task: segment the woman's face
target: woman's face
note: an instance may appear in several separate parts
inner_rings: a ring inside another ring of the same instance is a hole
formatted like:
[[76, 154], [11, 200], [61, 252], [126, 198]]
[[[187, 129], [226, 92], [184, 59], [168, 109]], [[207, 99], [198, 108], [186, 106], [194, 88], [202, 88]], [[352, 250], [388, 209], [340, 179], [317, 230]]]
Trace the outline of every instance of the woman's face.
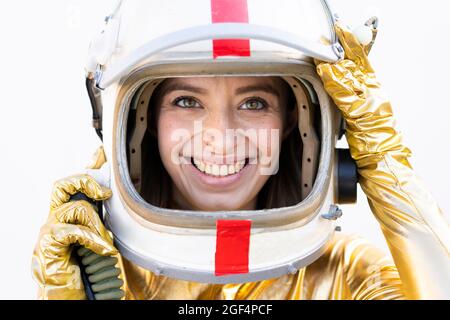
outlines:
[[170, 78], [161, 85], [156, 115], [159, 150], [162, 161], [173, 182], [173, 198], [174, 206], [179, 208], [206, 211], [255, 209], [257, 195], [272, 174], [276, 174], [281, 142], [287, 129], [297, 122], [296, 110], [288, 111], [287, 99], [289, 87], [279, 77], [194, 77], [190, 78]]

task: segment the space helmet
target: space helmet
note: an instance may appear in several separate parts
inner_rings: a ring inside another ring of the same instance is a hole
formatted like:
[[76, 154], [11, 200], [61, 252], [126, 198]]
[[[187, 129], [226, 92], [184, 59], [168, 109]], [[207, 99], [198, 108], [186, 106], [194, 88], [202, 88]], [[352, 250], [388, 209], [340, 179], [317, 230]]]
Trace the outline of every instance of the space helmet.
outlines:
[[[91, 42], [87, 64], [87, 87], [93, 110], [93, 125], [102, 140], [108, 162], [100, 169], [89, 171], [100, 183], [112, 189], [112, 197], [104, 202], [104, 221], [114, 236], [115, 243], [123, 257], [155, 274], [184, 280], [208, 283], [241, 283], [273, 278], [296, 272], [322, 255], [337, 228], [336, 221], [342, 213], [337, 204], [354, 202], [356, 198], [356, 168], [347, 150], [335, 148], [343, 133], [344, 125], [341, 116], [325, 91], [315, 68], [314, 59], [330, 62], [339, 61], [345, 55], [334, 31], [335, 16], [326, 0], [193, 0], [126, 0], [119, 1], [106, 20], [104, 30]], [[181, 77], [206, 77], [211, 76], [274, 76], [282, 78], [290, 88], [297, 101], [308, 101], [298, 107], [298, 133], [301, 138], [301, 154], [297, 160], [301, 166], [298, 188], [301, 196], [298, 202], [287, 206], [237, 211], [202, 211], [173, 209], [159, 206], [147, 200], [142, 191], [146, 176], [144, 172], [161, 170], [145, 160], [146, 155], [157, 150], [149, 150], [148, 136], [151, 102], [159, 85], [166, 79]]]

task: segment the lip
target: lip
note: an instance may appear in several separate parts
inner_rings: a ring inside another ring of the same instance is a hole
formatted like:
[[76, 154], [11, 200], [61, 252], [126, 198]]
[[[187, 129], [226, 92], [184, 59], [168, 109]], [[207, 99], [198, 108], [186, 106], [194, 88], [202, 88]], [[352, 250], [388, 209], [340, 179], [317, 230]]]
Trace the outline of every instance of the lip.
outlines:
[[209, 156], [201, 155], [196, 155], [184, 154], [183, 157], [185, 162], [190, 162], [192, 157], [193, 158], [199, 161], [202, 161], [209, 164], [216, 164], [221, 165], [226, 164], [231, 165], [229, 164], [234, 164], [237, 162], [244, 161], [249, 158], [251, 162], [253, 158], [254, 157], [231, 155], [207, 155]]
[[217, 187], [222, 187], [222, 188], [226, 187], [231, 186], [237, 183], [241, 178], [244, 175], [249, 171], [250, 167], [255, 166], [250, 164], [245, 165], [243, 169], [242, 169], [238, 173], [226, 176], [222, 176], [216, 177], [202, 172], [193, 165], [191, 164], [187, 164], [184, 166], [188, 166], [190, 171], [197, 177], [200, 182], [208, 186]]

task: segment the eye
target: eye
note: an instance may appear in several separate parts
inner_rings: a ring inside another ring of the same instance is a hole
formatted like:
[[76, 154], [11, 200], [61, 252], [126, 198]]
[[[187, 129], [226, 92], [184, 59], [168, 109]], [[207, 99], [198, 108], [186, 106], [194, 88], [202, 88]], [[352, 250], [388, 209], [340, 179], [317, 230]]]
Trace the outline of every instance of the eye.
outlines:
[[201, 107], [197, 100], [191, 97], [180, 97], [176, 99], [175, 99], [173, 103], [175, 105], [182, 108], [197, 108]]
[[247, 110], [261, 110], [265, 108], [266, 108], [267, 104], [263, 99], [257, 98], [252, 98], [244, 102], [240, 107], [240, 109]]

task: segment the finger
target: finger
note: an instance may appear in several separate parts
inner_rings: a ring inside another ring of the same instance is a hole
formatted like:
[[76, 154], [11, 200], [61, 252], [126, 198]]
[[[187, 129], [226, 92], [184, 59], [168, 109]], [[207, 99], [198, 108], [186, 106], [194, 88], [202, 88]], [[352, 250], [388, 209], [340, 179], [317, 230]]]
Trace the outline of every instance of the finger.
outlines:
[[358, 96], [362, 89], [358, 79], [354, 77], [353, 72], [346, 67], [340, 64], [322, 64], [317, 67], [317, 72], [321, 78], [325, 88], [328, 93], [332, 96], [339, 96], [345, 94], [345, 97], [350, 96], [357, 94]]
[[86, 174], [81, 174], [68, 177], [57, 181], [54, 185], [51, 200], [51, 204], [50, 206], [52, 210], [55, 209], [63, 204], [68, 202], [71, 196], [75, 194], [80, 192], [86, 195], [88, 198], [99, 201], [108, 199], [112, 194], [111, 190], [98, 184], [93, 178]]
[[331, 79], [339, 82], [349, 88], [355, 94], [360, 95], [364, 93], [364, 84], [366, 84], [368, 77], [353, 60], [345, 59], [335, 64], [322, 64], [317, 67], [317, 71], [319, 75], [323, 80], [329, 78], [333, 78]]
[[88, 169], [98, 169], [102, 167], [102, 166], [106, 161], [106, 157], [103, 146], [100, 146], [96, 151], [94, 154], [90, 165], [87, 166]]
[[85, 226], [102, 237], [109, 239], [111, 238], [107, 230], [104, 226], [98, 214], [95, 210], [93, 206], [88, 202], [83, 200], [79, 200], [66, 203], [62, 205], [55, 210], [53, 212], [54, 219], [59, 223]]
[[92, 231], [87, 227], [79, 225], [56, 223], [51, 231], [53, 242], [48, 244], [51, 248], [59, 248], [61, 255], [64, 250], [70, 250], [71, 245], [78, 244], [92, 251], [96, 254], [102, 256], [110, 256], [118, 254], [118, 250], [114, 247], [112, 239], [110, 237], [106, 238]]
[[351, 117], [351, 107], [359, 104], [356, 102], [362, 102], [366, 93], [366, 90], [359, 80], [353, 76], [352, 72], [340, 64], [330, 65], [332, 64], [321, 64], [317, 67], [317, 71], [322, 80], [325, 89], [330, 96], [341, 111], [349, 117]]
[[340, 42], [344, 49], [346, 58], [354, 61], [358, 65], [364, 67], [365, 71], [373, 72], [373, 70], [368, 59], [365, 48], [363, 47], [353, 33], [341, 23], [337, 22], [335, 25], [335, 30]]

